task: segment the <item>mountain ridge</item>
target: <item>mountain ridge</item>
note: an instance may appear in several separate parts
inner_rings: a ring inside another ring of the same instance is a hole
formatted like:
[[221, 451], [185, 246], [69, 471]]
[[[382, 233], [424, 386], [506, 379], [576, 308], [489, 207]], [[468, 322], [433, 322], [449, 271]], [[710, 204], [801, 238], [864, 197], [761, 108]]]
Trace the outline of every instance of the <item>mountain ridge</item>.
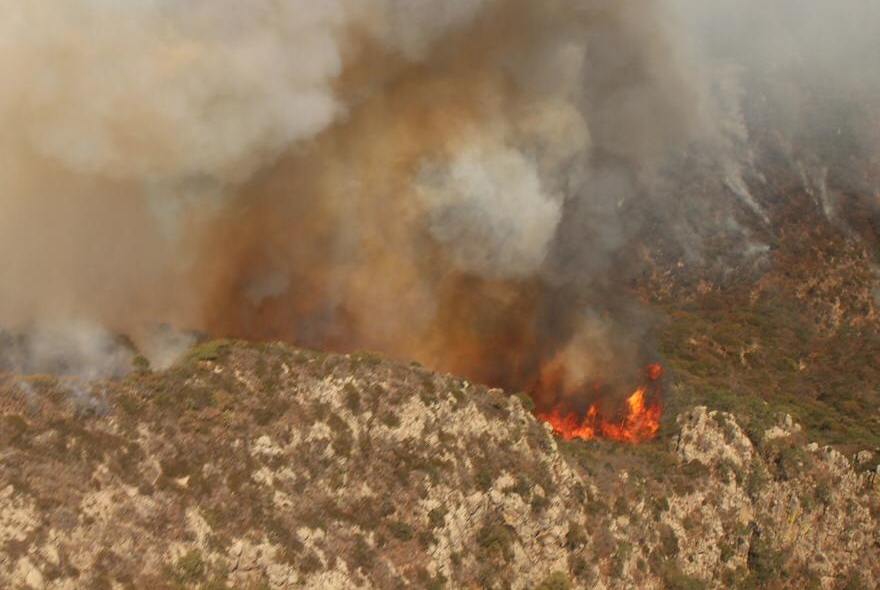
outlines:
[[217, 341], [204, 344], [168, 371], [138, 371], [123, 379], [90, 382], [46, 376], [2, 377], [0, 455], [0, 584], [21, 588], [394, 588], [521, 588], [874, 587], [878, 580], [878, 478], [865, 451], [851, 460], [832, 448], [809, 443], [799, 425], [783, 415], [754, 442], [730, 414], [698, 407], [681, 412], [675, 430], [666, 427], [659, 440], [635, 446], [601, 441], [561, 441], [532, 416], [519, 397], [368, 353], [337, 355], [299, 350], [286, 345]]

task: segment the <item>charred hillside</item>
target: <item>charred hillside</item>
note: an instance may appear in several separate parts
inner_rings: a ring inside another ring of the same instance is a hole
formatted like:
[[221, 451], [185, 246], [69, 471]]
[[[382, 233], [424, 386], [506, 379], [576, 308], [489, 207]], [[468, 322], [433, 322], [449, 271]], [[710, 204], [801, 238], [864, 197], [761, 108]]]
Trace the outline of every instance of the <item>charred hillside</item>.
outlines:
[[221, 341], [204, 344], [170, 370], [151, 372], [145, 367], [123, 379], [91, 382], [45, 376], [2, 376], [0, 403], [0, 585], [19, 588], [339, 588], [450, 587], [521, 588], [874, 587], [879, 581], [877, 474], [866, 470], [871, 453], [849, 457], [811, 442], [792, 418], [778, 414], [764, 431], [744, 430], [733, 415], [700, 407], [685, 412], [654, 441], [633, 446], [601, 441], [561, 441], [531, 415], [529, 400], [366, 353], [338, 356], [273, 345]]

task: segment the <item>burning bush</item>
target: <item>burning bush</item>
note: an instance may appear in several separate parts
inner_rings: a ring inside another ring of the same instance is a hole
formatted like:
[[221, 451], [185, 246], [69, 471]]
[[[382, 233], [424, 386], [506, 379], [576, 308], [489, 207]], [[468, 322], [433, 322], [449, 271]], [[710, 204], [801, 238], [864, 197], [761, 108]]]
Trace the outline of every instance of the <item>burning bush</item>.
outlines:
[[[536, 416], [550, 424], [555, 432], [567, 440], [579, 438], [588, 440], [599, 437], [626, 442], [637, 442], [653, 438], [658, 432], [662, 410], [657, 383], [661, 378], [663, 373], [662, 365], [652, 364], [646, 368], [645, 376], [650, 385], [640, 386], [626, 398], [624, 407], [609, 414], [602, 410], [598, 402], [590, 403], [585, 410], [579, 412], [567, 396], [564, 389], [556, 391], [555, 395], [559, 400], [548, 410], [536, 412]], [[539, 387], [557, 387], [561, 384], [557, 377], [540, 383]]]

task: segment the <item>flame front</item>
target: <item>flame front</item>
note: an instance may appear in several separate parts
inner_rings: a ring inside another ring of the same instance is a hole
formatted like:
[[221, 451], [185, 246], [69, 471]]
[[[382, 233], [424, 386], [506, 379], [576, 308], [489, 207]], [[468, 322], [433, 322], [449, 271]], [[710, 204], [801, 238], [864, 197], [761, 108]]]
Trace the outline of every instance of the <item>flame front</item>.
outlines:
[[[651, 439], [658, 433], [662, 408], [657, 394], [648, 399], [648, 386], [640, 386], [626, 400], [625, 408], [611, 416], [603, 415], [598, 404], [592, 404], [583, 412], [575, 411], [566, 401], [559, 401], [548, 411], [538, 411], [535, 416], [549, 424], [555, 433], [567, 440], [578, 439], [588, 440], [599, 437], [625, 442], [634, 443]], [[646, 370], [647, 379], [655, 383], [662, 375], [662, 366], [653, 363]]]

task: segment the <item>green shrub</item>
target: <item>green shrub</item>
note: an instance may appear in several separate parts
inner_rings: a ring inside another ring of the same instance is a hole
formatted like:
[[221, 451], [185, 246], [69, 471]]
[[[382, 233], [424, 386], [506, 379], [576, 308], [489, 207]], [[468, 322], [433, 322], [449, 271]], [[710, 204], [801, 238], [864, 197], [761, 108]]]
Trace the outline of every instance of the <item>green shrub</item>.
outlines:
[[385, 412], [380, 416], [380, 420], [383, 424], [389, 428], [396, 429], [401, 425], [401, 421], [398, 415], [391, 410]]
[[530, 504], [531, 510], [537, 514], [539, 514], [545, 510], [549, 505], [549, 500], [545, 496], [537, 495], [533, 495], [531, 499]]
[[430, 531], [425, 530], [418, 533], [417, 538], [420, 546], [424, 549], [427, 549], [438, 541], [434, 534]]
[[733, 545], [725, 541], [721, 541], [719, 545], [720, 554], [719, 558], [722, 563], [727, 563], [735, 554], [735, 549]]
[[777, 452], [775, 460], [775, 464], [778, 476], [781, 480], [786, 481], [794, 479], [803, 471], [807, 458], [805, 452], [800, 448], [793, 445], [786, 445], [780, 447]]
[[685, 464], [681, 470], [682, 474], [691, 479], [706, 478], [710, 472], [709, 468], [699, 461], [695, 459]]
[[421, 375], [421, 384], [422, 386], [419, 395], [422, 402], [426, 405], [433, 405], [438, 401], [437, 390], [433, 374], [426, 372]]
[[579, 578], [583, 577], [589, 573], [590, 566], [586, 559], [582, 556], [577, 556], [572, 559], [571, 566], [571, 571], [574, 576]]
[[308, 576], [322, 570], [323, 565], [317, 554], [312, 551], [310, 551], [300, 559], [299, 565], [299, 569], [301, 573]]
[[679, 552], [679, 543], [674, 531], [669, 525], [663, 525], [660, 529], [660, 546], [663, 556], [668, 559], [675, 558]]
[[822, 506], [827, 507], [831, 505], [833, 497], [831, 485], [828, 480], [822, 480], [815, 486], [815, 496], [820, 502]]
[[178, 583], [185, 584], [194, 584], [199, 581], [205, 576], [206, 570], [206, 566], [200, 551], [194, 549], [181, 556], [177, 561], [172, 572], [172, 576]]
[[134, 370], [139, 373], [145, 373], [149, 372], [151, 367], [150, 362], [145, 356], [141, 355], [136, 355], [132, 360], [132, 365]]
[[0, 442], [11, 444], [16, 443], [24, 439], [24, 435], [28, 429], [28, 424], [26, 420], [19, 415], [13, 414], [8, 414], [3, 416], [0, 421], [3, 425], [0, 431]]
[[359, 350], [351, 355], [353, 361], [357, 362], [361, 362], [370, 367], [375, 367], [381, 364], [386, 359], [381, 353], [370, 351]]
[[568, 530], [566, 534], [566, 547], [570, 550], [574, 550], [586, 544], [588, 540], [585, 530], [579, 523], [571, 521], [569, 524]]
[[663, 513], [668, 511], [670, 507], [668, 500], [664, 497], [660, 497], [653, 499], [651, 504], [655, 521], [656, 520], [659, 521]]
[[706, 585], [700, 580], [689, 576], [682, 572], [676, 563], [670, 562], [664, 567], [663, 574], [663, 579], [665, 590], [702, 590]]
[[167, 477], [174, 479], [179, 479], [191, 474], [192, 470], [192, 467], [186, 457], [178, 454], [174, 456], [161, 459], [159, 463], [162, 473]]
[[868, 590], [869, 586], [864, 582], [864, 580], [859, 572], [852, 572], [844, 583], [843, 588], [845, 590]]
[[405, 541], [411, 540], [413, 537], [413, 527], [407, 523], [402, 521], [395, 520], [389, 522], [388, 527], [393, 536], [400, 540]]
[[190, 353], [189, 358], [198, 361], [214, 361], [219, 359], [230, 347], [232, 343], [230, 340], [223, 339], [219, 340], [215, 340], [203, 343], [194, 348]]
[[362, 537], [358, 537], [350, 553], [351, 562], [354, 570], [361, 569], [365, 572], [369, 571], [372, 567], [375, 561], [374, 552]]
[[354, 433], [345, 421], [335, 415], [331, 415], [327, 421], [328, 425], [333, 432], [332, 445], [334, 452], [346, 458], [350, 456], [354, 445]]
[[359, 392], [355, 386], [351, 383], [346, 383], [343, 388], [343, 392], [345, 396], [344, 404], [354, 414], [361, 412], [361, 397]]
[[611, 569], [610, 574], [612, 578], [617, 579], [622, 577], [625, 565], [632, 552], [632, 548], [631, 544], [625, 541], [619, 541], [616, 550], [611, 559]]
[[484, 524], [477, 533], [476, 541], [481, 551], [487, 555], [492, 556], [501, 556], [506, 562], [513, 558], [512, 547], [515, 538], [515, 530], [508, 524], [504, 521], [503, 517], [497, 514], [492, 514], [486, 520]]
[[753, 500], [757, 498], [760, 493], [769, 481], [769, 477], [765, 469], [760, 463], [756, 462], [748, 478], [746, 488], [748, 494]]
[[439, 528], [445, 525], [445, 517], [449, 511], [445, 507], [441, 506], [431, 510], [428, 514], [429, 527], [433, 529]]
[[525, 410], [530, 413], [534, 411], [536, 407], [534, 401], [531, 396], [523, 392], [518, 392], [513, 395], [520, 403]]
[[783, 572], [784, 561], [782, 553], [772, 548], [765, 538], [756, 533], [752, 536], [752, 540], [749, 548], [747, 561], [750, 580], [756, 587], [764, 587], [781, 576]]
[[536, 586], [535, 590], [570, 590], [572, 586], [568, 576], [563, 572], [556, 571], [552, 573], [540, 583]]
[[492, 486], [494, 479], [494, 474], [486, 464], [481, 463], [478, 467], [475, 476], [479, 488], [483, 491], [488, 491]]

